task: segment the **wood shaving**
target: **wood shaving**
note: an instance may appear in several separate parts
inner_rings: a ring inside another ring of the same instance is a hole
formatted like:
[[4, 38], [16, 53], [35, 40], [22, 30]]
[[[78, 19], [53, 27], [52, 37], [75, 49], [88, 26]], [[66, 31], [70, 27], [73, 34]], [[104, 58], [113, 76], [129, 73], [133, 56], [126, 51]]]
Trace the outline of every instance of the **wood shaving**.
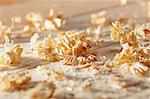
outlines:
[[150, 39], [150, 24], [149, 23], [145, 23], [147, 24], [144, 24], [140, 26], [135, 30], [137, 33], [137, 35], [138, 37], [144, 39], [142, 40], [146, 40], [149, 41]]
[[32, 50], [42, 59], [44, 59], [48, 61], [56, 61], [61, 60], [58, 58], [60, 58], [56, 52], [55, 54], [54, 48], [54, 44], [50, 36], [45, 37], [43, 40], [38, 40], [39, 36], [38, 33], [36, 33], [31, 37], [30, 41], [30, 45]]
[[0, 90], [3, 91], [12, 92], [13, 91], [25, 89], [29, 83], [31, 79], [31, 76], [27, 73], [26, 73], [22, 72], [24, 73], [19, 73], [14, 75], [10, 75], [6, 77], [2, 78], [1, 79], [1, 80], [0, 87], [1, 85]]
[[[126, 64], [131, 68], [133, 68], [131, 71], [132, 71], [132, 73], [137, 69], [133, 69], [135, 68], [139, 68], [141, 70], [141, 66], [142, 67], [142, 71], [137, 71], [139, 74], [140, 75], [145, 74], [140, 72], [144, 72], [148, 71], [147, 65], [146, 64], [138, 66], [137, 65], [133, 65], [134, 63], [139, 62], [141, 61], [141, 57], [145, 58], [146, 60], [149, 56], [146, 55], [146, 53], [144, 53], [142, 49], [135, 49], [131, 47], [127, 46], [126, 46], [122, 48], [124, 49], [118, 54], [116, 54], [111, 64], [113, 66], [119, 66], [125, 64]], [[147, 66], [143, 66], [145, 65], [146, 65]]]
[[100, 25], [100, 26], [104, 25], [104, 24], [106, 20], [105, 16], [106, 12], [107, 11], [101, 11], [101, 12], [94, 14], [91, 15], [91, 24], [94, 25]]
[[86, 61], [90, 63], [91, 62], [93, 62], [97, 60], [95, 55], [89, 55], [86, 60]]
[[137, 63], [132, 63], [134, 64], [130, 67], [130, 71], [134, 74], [140, 76], [145, 75], [148, 70], [148, 67], [145, 65], [139, 62], [135, 62]]
[[[139, 76], [140, 74], [140, 76], [145, 74], [148, 70], [149, 64], [144, 64], [140, 63], [141, 59], [149, 61], [149, 57], [150, 57], [144, 50], [146, 49], [140, 47], [137, 41], [137, 39], [134, 33], [135, 32], [130, 32], [130, 34], [125, 34], [121, 29], [121, 27], [119, 23], [118, 22], [114, 23], [116, 24], [112, 23], [113, 26], [111, 34], [111, 37], [115, 40], [119, 41], [121, 44], [123, 49], [122, 50], [120, 53], [116, 54], [111, 64], [111, 66], [119, 66], [123, 64], [127, 64], [131, 69], [131, 71], [134, 75], [135, 74]], [[144, 63], [148, 63], [150, 62], [146, 62]]]
[[63, 18], [63, 14], [59, 14], [56, 16], [54, 16], [54, 11], [51, 9], [49, 13], [49, 14], [45, 20], [40, 13], [32, 12], [28, 13], [26, 16], [27, 22], [28, 20], [29, 25], [28, 25], [30, 29], [28, 29], [32, 31], [32, 28], [34, 28], [40, 31], [41, 30], [56, 30], [61, 28], [65, 22]]
[[21, 17], [15, 16], [13, 17], [11, 17], [11, 29], [15, 28], [15, 24], [20, 24], [21, 22]]
[[121, 45], [125, 43], [127, 43], [131, 46], [136, 47], [138, 47], [138, 43], [136, 39], [135, 33], [132, 31], [128, 33], [130, 34], [127, 34], [123, 31], [122, 31], [120, 23], [116, 21], [115, 23], [112, 23], [112, 27], [113, 26], [111, 30], [111, 38], [116, 41], [120, 42]]
[[60, 13], [56, 16], [54, 16], [54, 10], [52, 9], [51, 8], [47, 17], [47, 19], [45, 19], [44, 26], [45, 29], [48, 30], [55, 30], [59, 29], [65, 24], [65, 20], [63, 18], [63, 13]]
[[83, 55], [86, 53], [89, 48], [91, 48], [91, 42], [88, 40], [87, 39], [85, 35], [83, 34], [78, 33], [74, 33], [70, 31], [69, 32], [63, 33], [62, 34], [58, 39], [56, 43], [56, 52], [60, 55], [72, 55], [76, 56]]
[[61, 80], [63, 77], [63, 73], [61, 71], [57, 71], [51, 70], [47, 67], [45, 66], [39, 66], [35, 69], [40, 73], [45, 77], [46, 77], [47, 82], [49, 80], [55, 80], [56, 79], [57, 80]]
[[41, 82], [39, 83], [34, 87], [26, 91], [24, 91], [26, 92], [21, 95], [21, 99], [42, 99], [40, 98], [44, 99], [48, 99], [52, 98], [56, 88], [55, 84], [51, 82]]
[[4, 43], [4, 37], [7, 36], [11, 35], [12, 33], [12, 32], [10, 28], [6, 26], [0, 21], [0, 42], [1, 44]]
[[79, 64], [86, 64], [87, 63], [86, 59], [87, 61], [86, 57], [82, 56], [79, 56], [77, 59]]
[[95, 28], [90, 28], [86, 29], [86, 31], [88, 38], [93, 40], [93, 43], [92, 41], [93, 45], [95, 45], [97, 47], [101, 47], [103, 43], [105, 34], [102, 32], [101, 31], [101, 26], [99, 26]]
[[66, 65], [73, 65], [73, 66], [77, 65], [81, 65], [91, 63], [96, 61], [97, 59], [95, 55], [90, 55], [86, 57], [84, 56], [80, 56], [76, 57], [78, 56], [69, 55], [67, 57], [66, 55], [64, 59], [63, 60], [63, 64]]
[[5, 64], [7, 66], [11, 66], [13, 64], [17, 64], [21, 62], [21, 55], [23, 51], [23, 48], [20, 47], [20, 45], [15, 45], [14, 47], [13, 40], [12, 42], [8, 36], [5, 36], [5, 41], [4, 45], [5, 51], [4, 52], [0, 54], [0, 64]]
[[8, 49], [3, 53], [0, 55], [0, 63], [3, 64], [10, 64], [8, 65], [12, 64], [16, 64], [20, 62], [21, 60], [21, 58], [20, 58], [23, 50], [24, 49], [19, 46], [21, 45], [17, 45], [17, 47], [16, 45], [14, 49]]
[[63, 60], [63, 64], [66, 65], [77, 65], [78, 63], [77, 57], [75, 56], [70, 55], [66, 56]]

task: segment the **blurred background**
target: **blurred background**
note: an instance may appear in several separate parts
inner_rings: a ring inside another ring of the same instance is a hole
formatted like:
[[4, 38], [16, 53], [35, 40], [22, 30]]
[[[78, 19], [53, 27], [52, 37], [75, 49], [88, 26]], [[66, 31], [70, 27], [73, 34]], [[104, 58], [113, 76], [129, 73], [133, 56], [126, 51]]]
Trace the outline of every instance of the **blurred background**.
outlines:
[[[126, 0], [0, 0], [0, 20], [4, 20], [2, 21], [7, 22], [10, 17], [15, 16], [19, 16], [23, 17], [24, 16], [29, 12], [33, 11], [42, 13], [43, 15], [47, 15], [49, 9], [53, 9], [57, 12], [63, 11], [65, 13], [65, 17], [71, 17], [80, 15], [86, 13], [94, 12], [95, 11], [99, 11], [105, 9], [112, 8], [110, 7], [120, 6], [120, 2], [122, 1], [126, 1]], [[133, 3], [137, 0], [127, 0], [127, 3], [128, 4]], [[144, 0], [140, 0], [142, 1]]]

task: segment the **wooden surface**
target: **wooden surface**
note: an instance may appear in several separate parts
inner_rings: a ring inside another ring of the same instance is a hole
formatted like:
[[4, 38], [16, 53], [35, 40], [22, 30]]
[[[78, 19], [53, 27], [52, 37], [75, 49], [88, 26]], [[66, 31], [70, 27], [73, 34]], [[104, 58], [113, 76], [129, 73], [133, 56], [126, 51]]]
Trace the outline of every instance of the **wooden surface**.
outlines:
[[[0, 20], [1, 20], [8, 23], [10, 18], [10, 17], [15, 16], [20, 16], [24, 17], [27, 13], [33, 11], [42, 13], [43, 15], [47, 15], [49, 9], [53, 9], [57, 12], [62, 11], [64, 12], [66, 17], [76, 16], [82, 14], [89, 12], [99, 11], [104, 9], [107, 8], [115, 6], [119, 6], [120, 4], [119, 0], [0, 0], [1, 5], [0, 6]], [[13, 1], [9, 3], [8, 4], [4, 4], [4, 1]], [[128, 0], [129, 4], [130, 3], [136, 0]]]
[[[59, 69], [63, 72], [65, 76], [69, 74], [68, 78], [56, 81], [57, 85], [56, 93], [60, 93], [58, 98], [56, 99], [62, 99], [60, 98], [66, 99], [68, 94], [68, 99], [72, 99], [71, 95], [69, 94], [76, 93], [74, 99], [83, 99], [83, 97], [87, 99], [92, 99], [93, 97], [99, 99], [115, 98], [116, 99], [148, 99], [150, 98], [149, 94], [150, 90], [149, 78], [145, 78], [141, 79], [137, 78], [133, 78], [131, 74], [128, 72], [129, 77], [128, 77], [124, 79], [130, 80], [137, 81], [135, 80], [142, 82], [142, 84], [137, 84], [139, 85], [131, 87], [130, 86], [129, 91], [127, 91], [121, 88], [120, 87], [113, 78], [112, 75], [108, 75], [102, 72], [100, 73], [103, 73], [97, 76], [91, 73], [95, 70], [97, 69], [91, 67], [91, 72], [78, 71], [75, 69], [79, 67], [65, 66], [60, 63], [62, 62], [56, 62], [48, 64], [44, 66], [48, 66], [50, 70], [58, 71], [56, 70]], [[57, 12], [60, 11], [64, 11], [65, 13], [66, 18], [74, 17], [68, 20], [67, 19], [67, 23], [64, 28], [68, 30], [73, 29], [79, 29], [83, 30], [88, 27], [88, 26], [90, 19], [90, 14], [85, 14], [87, 13], [100, 11], [106, 8], [106, 9], [110, 7], [116, 6], [120, 6], [118, 0], [94, 0], [90, 1], [86, 0], [80, 0], [75, 1], [63, 0], [60, 1], [56, 0], [50, 0], [52, 1], [46, 0], [37, 0], [34, 2], [35, 0], [20, 0], [22, 1], [15, 0], [15, 2], [7, 5], [1, 5], [0, 8], [0, 20], [4, 21], [6, 24], [9, 23], [9, 20], [11, 16], [20, 16], [24, 17], [24, 16], [27, 12], [34, 11], [39, 12], [45, 15], [48, 13], [49, 8], [54, 8]], [[32, 67], [34, 67], [39, 66], [40, 62], [35, 59], [31, 60], [33, 55], [33, 53], [28, 53], [31, 51], [29, 47], [29, 42], [23, 42], [25, 43], [21, 43], [21, 45], [24, 49], [25, 51], [23, 55], [24, 62], [30, 62], [34, 64], [31, 68], [33, 69], [28, 69], [28, 70], [32, 75], [32, 80], [35, 81], [39, 81], [45, 79], [40, 73], [37, 73], [35, 68]], [[135, 15], [143, 15], [139, 13], [144, 10], [143, 9], [133, 10], [130, 9], [134, 9], [138, 6], [134, 5], [130, 5], [132, 6], [122, 8], [116, 7], [118, 8], [113, 8], [108, 10], [108, 14], [107, 17], [113, 16], [114, 17], [122, 15], [134, 16]], [[1, 93], [0, 91], [0, 99], [20, 99], [20, 92], [14, 92], [9, 94], [7, 93]], [[107, 46], [99, 49], [98, 52], [101, 56], [105, 55], [106, 57], [110, 57], [115, 53], [110, 53], [111, 47], [115, 45], [110, 45], [112, 46]], [[92, 85], [92, 90], [84, 91], [86, 90], [81, 90], [81, 86], [84, 86], [85, 81], [89, 81]], [[24, 68], [19, 67], [15, 70], [15, 69], [12, 70], [15, 72], [24, 70]], [[104, 45], [107, 45], [107, 43], [112, 43], [110, 37], [106, 39], [110, 42], [104, 42]], [[108, 27], [106, 33], [110, 33], [108, 31]], [[0, 74], [4, 74], [4, 72], [1, 72]], [[106, 56], [105, 53], [109, 53]], [[101, 68], [101, 66], [100, 66], [96, 68]], [[123, 13], [118, 13], [120, 12], [125, 12]], [[75, 77], [76, 78], [71, 78], [71, 77]], [[133, 14], [128, 14], [131, 13]], [[64, 94], [64, 98], [63, 97]]]

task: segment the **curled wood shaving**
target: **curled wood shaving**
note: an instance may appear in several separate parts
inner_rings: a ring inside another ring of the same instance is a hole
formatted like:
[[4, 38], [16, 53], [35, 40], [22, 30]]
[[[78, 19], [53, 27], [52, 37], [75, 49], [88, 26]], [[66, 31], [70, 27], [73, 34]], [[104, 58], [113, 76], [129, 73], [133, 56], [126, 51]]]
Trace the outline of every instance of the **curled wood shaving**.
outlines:
[[48, 17], [44, 19], [40, 13], [32, 12], [28, 13], [26, 16], [26, 18], [28, 22], [28, 30], [31, 31], [32, 31], [32, 28], [34, 28], [39, 31], [42, 30], [56, 30], [61, 28], [65, 22], [63, 16], [63, 14], [62, 13], [57, 15], [58, 16], [54, 16], [54, 12], [53, 9], [51, 9], [48, 16], [46, 16]]
[[[123, 31], [122, 31], [120, 23], [116, 22], [117, 23], [112, 23], [113, 29], [112, 27], [111, 33], [111, 37], [115, 40], [119, 41], [120, 42], [122, 47], [122, 51], [120, 53], [116, 54], [112, 62], [110, 63], [112, 67], [119, 66], [125, 64], [127, 64], [127, 67], [128, 65], [132, 73], [138, 76], [141, 75], [139, 76], [143, 75], [142, 76], [148, 71], [149, 63], [149, 57], [150, 57], [148, 53], [147, 55], [147, 52], [145, 48], [142, 48], [140, 47], [138, 41], [137, 43], [137, 38], [134, 32], [129, 32], [131, 33], [127, 34]], [[142, 59], [143, 60], [145, 60], [145, 64], [144, 61], [142, 63]]]
[[66, 65], [77, 65], [78, 63], [77, 57], [75, 56], [70, 55], [66, 56], [63, 60], [63, 64]]
[[23, 48], [20, 47], [20, 45], [17, 45], [17, 47], [16, 45], [14, 49], [8, 49], [3, 53], [0, 55], [0, 63], [3, 64], [15, 64], [19, 63], [21, 59], [20, 60], [21, 56], [22, 53], [23, 49]]
[[29, 83], [31, 79], [31, 77], [28, 73], [22, 72], [24, 73], [19, 73], [12, 75], [10, 75], [6, 77], [1, 78], [1, 80], [0, 87], [1, 85], [0, 90], [3, 91], [12, 92], [13, 91], [25, 89]]
[[[65, 21], [63, 17], [64, 15], [62, 12], [58, 13], [55, 17], [54, 12], [54, 11], [55, 10], [51, 9], [50, 8], [49, 13], [47, 17], [48, 20], [46, 20], [52, 23], [54, 28], [53, 27], [54, 31], [56, 29], [60, 29], [65, 23]], [[48, 29], [48, 30], [52, 28], [50, 27], [52, 26], [48, 25], [51, 26], [44, 29]], [[49, 24], [44, 24], [47, 25]]]
[[[140, 58], [142, 54], [139, 52], [134, 52], [134, 50], [130, 48], [127, 49], [118, 54], [116, 54], [111, 64], [111, 66], [116, 67], [114, 66], [119, 66], [125, 64], [127, 64], [127, 67], [128, 65], [132, 73], [138, 76], [144, 76], [147, 71], [148, 71], [148, 66], [150, 65], [147, 65], [147, 64], [143, 62], [144, 63], [141, 62], [140, 64]], [[139, 66], [138, 64], [135, 63], [139, 63]]]
[[73, 66], [77, 65], [81, 65], [91, 63], [96, 61], [97, 60], [95, 55], [90, 55], [86, 57], [84, 56], [77, 56], [79, 57], [71, 55], [68, 55], [64, 57], [63, 62], [64, 65], [73, 65]]
[[111, 38], [116, 41], [120, 42], [120, 44], [128, 43], [129, 45], [134, 47], [138, 47], [138, 44], [135, 33], [132, 31], [128, 33], [125, 33], [121, 28], [121, 26], [119, 22], [117, 21], [114, 23], [112, 23], [112, 27], [113, 26], [111, 30]]
[[30, 42], [31, 49], [39, 56], [39, 57], [48, 61], [55, 61], [59, 60], [60, 57], [59, 57], [57, 53], [55, 53], [54, 48], [54, 43], [51, 38], [50, 36], [45, 37], [43, 40], [38, 40], [39, 36], [38, 33], [36, 33], [31, 37]]
[[145, 75], [148, 70], [148, 67], [145, 65], [139, 62], [137, 62], [133, 63], [134, 64], [130, 67], [130, 71], [134, 74], [138, 76], [142, 76]]
[[3, 37], [7, 36], [10, 36], [12, 33], [11, 28], [7, 26], [5, 26], [0, 20], [0, 42], [1, 44], [4, 43], [5, 38]]
[[74, 33], [70, 31], [68, 32], [62, 33], [58, 39], [56, 41], [56, 50], [55, 48], [56, 52], [60, 55], [72, 55], [76, 56], [83, 55], [86, 53], [89, 48], [91, 48], [91, 44], [89, 40], [87, 40], [86, 36], [84, 34], [78, 33]]

